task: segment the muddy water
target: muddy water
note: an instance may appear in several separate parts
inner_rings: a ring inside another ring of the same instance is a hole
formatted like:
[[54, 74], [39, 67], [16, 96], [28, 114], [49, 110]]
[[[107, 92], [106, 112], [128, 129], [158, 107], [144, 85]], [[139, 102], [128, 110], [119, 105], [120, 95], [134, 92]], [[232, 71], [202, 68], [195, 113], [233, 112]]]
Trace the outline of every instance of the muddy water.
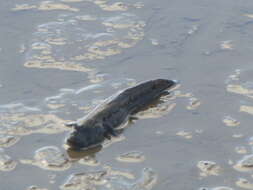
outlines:
[[[86, 0], [22, 1], [13, 0], [0, 3], [1, 32], [0, 39], [0, 120], [0, 189], [14, 190], [19, 189], [53, 190], [58, 189], [146, 189], [172, 190], [195, 189], [210, 190], [253, 189], [253, 162], [252, 145], [253, 95], [252, 38], [253, 20], [252, 1], [247, 0], [201, 1], [134, 1]], [[176, 89], [159, 104], [138, 114], [139, 119], [128, 126], [122, 135], [104, 143], [102, 147], [80, 153], [67, 151], [64, 141], [70, 130], [63, 125], [67, 122], [74, 120], [86, 114], [109, 96], [124, 88], [132, 86], [141, 81], [152, 78], [171, 78], [180, 80], [180, 86]]]

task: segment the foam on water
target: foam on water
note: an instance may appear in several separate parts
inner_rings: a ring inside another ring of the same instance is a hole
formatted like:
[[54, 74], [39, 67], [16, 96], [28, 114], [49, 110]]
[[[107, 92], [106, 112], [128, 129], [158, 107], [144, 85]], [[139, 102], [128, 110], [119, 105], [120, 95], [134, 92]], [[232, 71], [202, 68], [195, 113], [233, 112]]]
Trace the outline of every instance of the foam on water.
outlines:
[[49, 146], [47, 147], [43, 147], [39, 149], [35, 152], [34, 159], [35, 160], [21, 160], [21, 163], [25, 164], [29, 164], [37, 166], [43, 169], [49, 170], [53, 170], [57, 171], [61, 170], [65, 170], [71, 167], [71, 163], [66, 156], [67, 155], [64, 155], [58, 147], [53, 146]]
[[199, 161], [197, 165], [197, 166], [200, 170], [200, 176], [205, 177], [212, 175], [218, 176], [220, 173], [221, 169], [219, 165], [216, 165], [218, 164], [212, 161]]
[[4, 149], [0, 148], [0, 171], [11, 171], [15, 169], [17, 164], [18, 163], [11, 158], [11, 157], [6, 154]]
[[112, 171], [108, 170], [104, 170], [88, 172], [75, 174], [71, 175], [67, 180], [66, 183], [61, 186], [61, 189], [68, 190], [75, 189], [79, 190], [80, 189], [100, 189], [100, 185], [107, 189], [125, 189], [129, 190], [132, 189], [136, 190], [147, 189], [145, 190], [151, 189], [156, 182], [157, 178], [156, 174], [152, 169], [148, 168], [144, 168], [142, 172], [142, 174], [140, 178], [134, 181], [129, 180], [126, 176], [121, 174], [121, 172], [112, 173]]
[[130, 152], [124, 153], [119, 155], [116, 159], [119, 161], [123, 162], [127, 162], [131, 163], [131, 162], [135, 163], [142, 162], [145, 160], [145, 157], [142, 152], [138, 151], [132, 151]]

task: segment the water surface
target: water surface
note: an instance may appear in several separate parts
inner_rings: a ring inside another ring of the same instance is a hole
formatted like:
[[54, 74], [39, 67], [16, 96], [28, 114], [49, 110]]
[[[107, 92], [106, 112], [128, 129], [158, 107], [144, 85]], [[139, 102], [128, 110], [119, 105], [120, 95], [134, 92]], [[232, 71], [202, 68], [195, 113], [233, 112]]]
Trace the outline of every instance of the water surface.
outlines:
[[[0, 40], [0, 58], [1, 62], [0, 73], [0, 179], [1, 189], [39, 189], [43, 190], [64, 189], [176, 189], [206, 189], [210, 190], [253, 189], [252, 170], [252, 135], [253, 103], [252, 56], [253, 2], [248, 0], [200, 1], [137, 1], [85, 0], [24, 1], [11, 0], [2, 3], [0, 9], [1, 23]], [[140, 119], [129, 125], [121, 136], [105, 143], [103, 148], [94, 149], [87, 153], [79, 154], [65, 151], [64, 140], [70, 130], [63, 124], [82, 117], [108, 97], [120, 90], [134, 85], [139, 82], [154, 78], [179, 79], [180, 86], [160, 104], [139, 114]]]

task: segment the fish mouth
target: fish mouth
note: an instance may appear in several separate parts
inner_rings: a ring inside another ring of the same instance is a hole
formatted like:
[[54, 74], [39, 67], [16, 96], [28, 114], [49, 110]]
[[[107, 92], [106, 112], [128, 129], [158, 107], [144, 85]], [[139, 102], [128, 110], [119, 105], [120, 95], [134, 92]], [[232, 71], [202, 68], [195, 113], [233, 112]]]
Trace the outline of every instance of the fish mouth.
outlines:
[[91, 145], [87, 147], [80, 147], [72, 146], [68, 144], [68, 148], [66, 148], [70, 151], [77, 151], [75, 152], [84, 151], [89, 151], [95, 148], [103, 146], [99, 143], [97, 144]]
[[167, 88], [167, 90], [174, 90], [178, 88], [180, 84], [180, 81], [178, 80], [172, 79], [174, 80], [170, 80], [174, 83], [172, 85]]
[[80, 150], [84, 147], [81, 146], [75, 141], [71, 138], [69, 138], [66, 140], [66, 144], [68, 145], [70, 149], [76, 150]]
[[167, 81], [169, 84], [165, 87], [159, 90], [162, 92], [160, 92], [160, 96], [165, 96], [170, 94], [171, 92], [172, 91], [176, 89], [180, 86], [180, 82], [177, 80], [167, 80]]
[[81, 150], [82, 149], [78, 150], [69, 148], [68, 147], [66, 151], [68, 155], [71, 159], [81, 159], [85, 157], [86, 156], [92, 156], [94, 155], [102, 149], [102, 146], [100, 145], [97, 146], [92, 148]]
[[101, 143], [97, 143], [88, 145], [80, 145], [80, 143], [79, 143], [72, 138], [71, 137], [66, 140], [66, 144], [67, 144], [69, 149], [79, 151], [88, 150], [98, 146], [102, 144]]
[[166, 96], [166, 93], [170, 93], [170, 91], [177, 89], [179, 86], [179, 81], [177, 80], [170, 80], [160, 79], [163, 80], [163, 84], [162, 82], [159, 87], [158, 85], [159, 85], [158, 83], [157, 88], [156, 87], [155, 91], [156, 89], [158, 94], [160, 92], [162, 95], [164, 92]]
[[103, 127], [94, 125], [95, 126], [85, 126], [74, 129], [69, 135], [65, 141], [67, 145], [73, 149], [87, 149], [95, 146], [102, 143], [103, 142], [105, 137], [104, 136], [105, 129]]
[[174, 80], [170, 80], [174, 82], [174, 85], [176, 85], [180, 83], [180, 81], [175, 79], [172, 79]]

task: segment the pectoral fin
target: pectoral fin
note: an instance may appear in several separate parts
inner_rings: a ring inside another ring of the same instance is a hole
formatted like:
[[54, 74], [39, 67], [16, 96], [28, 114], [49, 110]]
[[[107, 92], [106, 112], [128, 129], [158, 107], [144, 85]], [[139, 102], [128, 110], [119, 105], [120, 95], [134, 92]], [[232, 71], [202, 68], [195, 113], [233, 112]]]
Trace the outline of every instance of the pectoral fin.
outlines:
[[137, 116], [131, 115], [130, 114], [129, 119], [130, 121], [134, 121], [139, 119]]
[[108, 134], [112, 134], [111, 135], [116, 137], [117, 135], [118, 137], [117, 131], [116, 133], [115, 129], [108, 125], [104, 124], [104, 126]]
[[109, 140], [111, 140], [111, 135], [110, 137], [109, 133], [104, 133], [104, 137]]

